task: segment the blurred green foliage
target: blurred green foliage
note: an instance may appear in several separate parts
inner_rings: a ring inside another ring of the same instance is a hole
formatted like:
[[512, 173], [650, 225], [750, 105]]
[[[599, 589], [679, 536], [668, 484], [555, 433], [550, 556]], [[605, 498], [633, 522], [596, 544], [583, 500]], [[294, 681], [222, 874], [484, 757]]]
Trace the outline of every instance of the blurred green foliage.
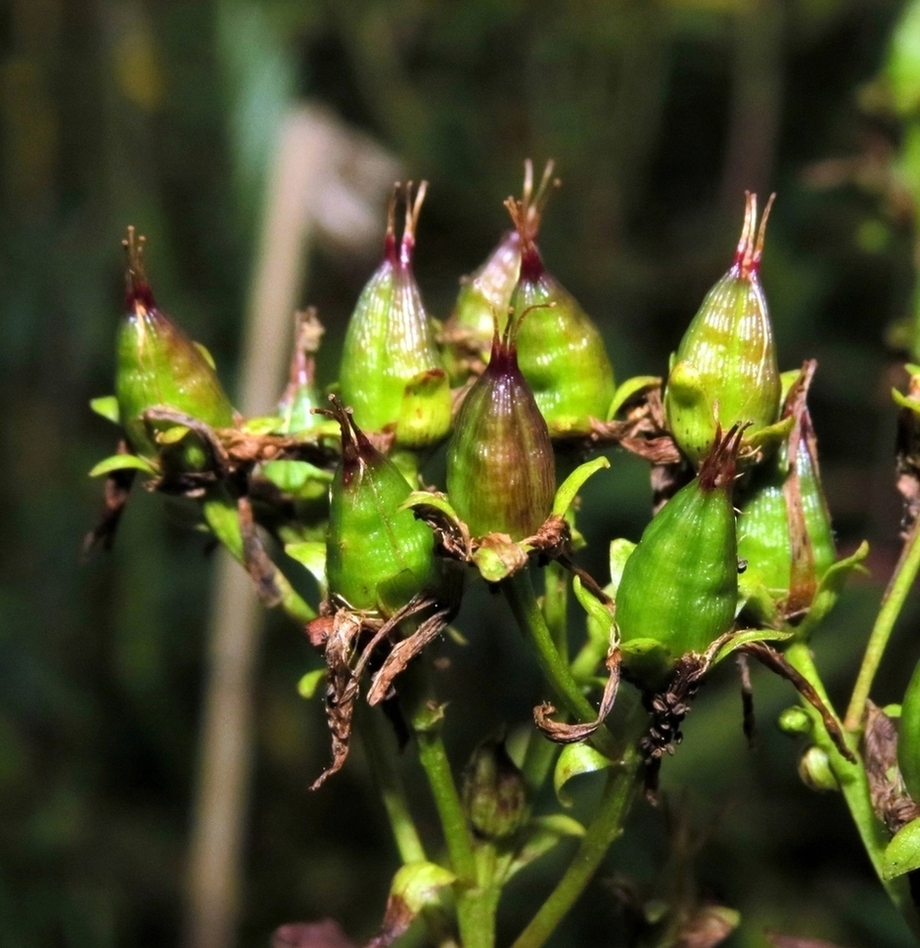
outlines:
[[[284, 108], [298, 96], [321, 100], [380, 140], [432, 189], [420, 228], [416, 270], [433, 314], [447, 316], [460, 275], [476, 267], [507, 224], [500, 200], [518, 189], [522, 158], [555, 157], [564, 185], [549, 208], [541, 242], [546, 262], [603, 326], [618, 376], [660, 372], [707, 287], [725, 268], [740, 225], [744, 188], [779, 192], [762, 270], [784, 369], [817, 356], [814, 413], [829, 501], [844, 550], [866, 535], [873, 543], [873, 580], [849, 593], [815, 643], [839, 696], [844, 695], [883, 583], [897, 554], [898, 505], [891, 476], [894, 412], [886, 394], [894, 376], [882, 337], [886, 323], [907, 313], [913, 285], [911, 228], [858, 173], [868, 156], [886, 160], [899, 139], [896, 121], [860, 111], [858, 91], [876, 74], [900, 4], [892, 0], [613, 0], [598, 2], [287, 0], [10, 0], [0, 14], [0, 380], [3, 522], [0, 558], [0, 948], [151, 946], [176, 943], [180, 918], [210, 569], [203, 541], [183, 528], [184, 514], [147, 495], [133, 497], [113, 553], [82, 563], [79, 542], [96, 517], [100, 487], [85, 472], [112, 448], [110, 427], [87, 411], [88, 399], [112, 390], [114, 334], [120, 309], [120, 239], [127, 222], [149, 235], [151, 277], [163, 305], [212, 350], [231, 390], [266, 165]], [[755, 674], [762, 738], [753, 754], [742, 746], [735, 679], [723, 673], [688, 720], [686, 742], [663, 775], [696, 826], [709, 826], [696, 868], [700, 888], [744, 915], [732, 946], [764, 945], [765, 927], [857, 944], [906, 945], [908, 936], [872, 878], [840, 800], [809, 794], [795, 778], [797, 748], [770, 725], [793, 694]], [[259, 732], [242, 945], [262, 946], [280, 923], [334, 914], [357, 939], [372, 933], [386, 896], [393, 849], [360, 755], [320, 794], [306, 793], [328, 752], [320, 708], [296, 697], [296, 680], [314, 661], [300, 632], [273, 618], [258, 681]], [[464, 608], [479, 618], [468, 648], [443, 647], [454, 663], [443, 687], [460, 712], [448, 724], [448, 739], [462, 760], [499, 718], [521, 724], [535, 698], [536, 676], [503, 611], [482, 592]], [[609, 877], [627, 871], [648, 884], [666, 851], [662, 813], [641, 809], [601, 878], [553, 944], [617, 944], [617, 916]], [[586, 567], [603, 577], [607, 541], [616, 534], [637, 538], [649, 514], [646, 468], [618, 455], [611, 473], [585, 491]], [[331, 382], [346, 318], [374, 263], [316, 251], [308, 294], [330, 331], [319, 370]], [[917, 653], [915, 601], [896, 638], [876, 699], [897, 700]], [[520, 883], [509, 891], [508, 925], [520, 926], [532, 912]], [[546, 888], [554, 874], [550, 858], [533, 870]]]

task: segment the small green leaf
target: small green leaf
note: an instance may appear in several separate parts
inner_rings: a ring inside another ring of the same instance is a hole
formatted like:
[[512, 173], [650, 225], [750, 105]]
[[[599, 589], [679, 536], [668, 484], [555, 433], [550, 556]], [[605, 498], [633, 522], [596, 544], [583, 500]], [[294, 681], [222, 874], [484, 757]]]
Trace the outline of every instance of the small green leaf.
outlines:
[[574, 802], [570, 795], [564, 792], [564, 787], [572, 778], [583, 774], [594, 773], [611, 766], [611, 761], [602, 754], [586, 743], [577, 743], [564, 746], [556, 763], [554, 774], [554, 789], [559, 803], [565, 807], [571, 807]]
[[440, 512], [457, 527], [462, 523], [458, 515], [448, 500], [447, 495], [439, 492], [413, 491], [405, 501], [400, 505], [399, 510], [431, 508]]
[[120, 412], [117, 397], [113, 395], [94, 398], [89, 403], [92, 411], [104, 418], [116, 424], [120, 424]]
[[609, 551], [609, 560], [611, 581], [610, 586], [611, 595], [615, 598], [626, 562], [636, 547], [636, 543], [624, 538], [618, 538], [611, 541]]
[[906, 873], [920, 868], [920, 817], [908, 823], [897, 832], [884, 851], [882, 861], [881, 874], [884, 881], [889, 881]]
[[739, 631], [728, 641], [722, 646], [713, 658], [712, 665], [717, 664], [744, 645], [756, 642], [785, 642], [794, 636], [795, 632], [766, 629], [749, 629]]
[[508, 879], [541, 856], [550, 851], [562, 840], [568, 838], [579, 838], [585, 835], [585, 829], [579, 822], [564, 814], [553, 814], [532, 819], [524, 831], [524, 842], [516, 854], [503, 879]]
[[605, 641], [609, 643], [615, 632], [614, 612], [594, 595], [585, 589], [580, 578], [576, 575], [573, 581], [573, 588], [576, 598], [591, 620], [602, 630]]
[[833, 608], [850, 574], [855, 571], [868, 572], [862, 565], [869, 552], [869, 544], [864, 541], [853, 554], [834, 563], [822, 577], [807, 615], [797, 630], [797, 635], [806, 641], [812, 631]]
[[259, 435], [264, 435], [273, 433], [279, 430], [283, 425], [283, 419], [279, 416], [259, 416], [247, 419], [240, 425], [240, 430], [248, 434]]
[[609, 462], [605, 457], [601, 456], [577, 467], [565, 480], [556, 493], [552, 510], [553, 515], [563, 516], [572, 504], [578, 492], [589, 477], [599, 470], [609, 468]]
[[911, 410], [916, 414], [920, 414], [920, 401], [916, 400], [904, 394], [897, 389], [893, 387], [892, 392], [893, 399], [899, 407]]
[[305, 541], [286, 544], [284, 548], [286, 554], [304, 566], [311, 574], [319, 586], [323, 599], [327, 596], [328, 591], [326, 579], [326, 543], [321, 541]]
[[183, 439], [189, 433], [191, 429], [183, 425], [173, 425], [168, 428], [157, 433], [156, 438], [157, 442], [162, 445], [172, 445], [177, 443]]
[[321, 496], [333, 479], [333, 474], [304, 461], [292, 460], [273, 460], [262, 465], [263, 475], [285, 493], [301, 496], [307, 489], [312, 495]]
[[297, 686], [298, 694], [305, 699], [311, 699], [316, 695], [317, 691], [326, 679], [327, 669], [322, 668], [314, 670], [303, 675], [299, 681]]
[[126, 453], [113, 455], [101, 461], [94, 466], [89, 473], [89, 477], [99, 477], [120, 470], [138, 470], [149, 475], [157, 475], [157, 470], [149, 461], [136, 455]]
[[637, 376], [626, 380], [617, 388], [607, 414], [607, 421], [613, 420], [626, 402], [643, 391], [662, 387], [662, 378], [653, 376]]
[[391, 884], [390, 895], [400, 897], [409, 910], [414, 915], [437, 900], [437, 890], [453, 883], [457, 878], [450, 871], [434, 863], [422, 861], [408, 863], [400, 868], [395, 875]]

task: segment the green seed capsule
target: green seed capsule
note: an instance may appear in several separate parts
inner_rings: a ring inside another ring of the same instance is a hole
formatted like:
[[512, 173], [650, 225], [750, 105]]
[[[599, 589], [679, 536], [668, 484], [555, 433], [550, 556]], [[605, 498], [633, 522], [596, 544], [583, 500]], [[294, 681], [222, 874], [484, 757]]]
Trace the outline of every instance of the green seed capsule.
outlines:
[[772, 200], [768, 204], [757, 231], [756, 196], [748, 193], [744, 225], [733, 266], [711, 289], [682, 339], [674, 358], [665, 393], [665, 409], [669, 426], [680, 447], [696, 465], [709, 453], [718, 430], [737, 424], [749, 424], [748, 435], [777, 421], [780, 405], [781, 384], [767, 305], [759, 280], [759, 270], [766, 225]]
[[474, 536], [503, 532], [518, 540], [533, 535], [551, 513], [555, 489], [555, 462], [548, 430], [528, 385], [518, 367], [513, 320], [500, 338], [496, 332], [489, 365], [467, 394], [459, 412], [447, 456], [447, 488], [451, 502]]
[[[830, 519], [819, 475], [816, 443], [805, 401], [805, 396], [815, 363], [807, 363], [803, 382], [790, 393], [784, 414], [794, 416], [796, 421], [788, 437], [773, 456], [754, 472], [740, 502], [738, 555], [748, 564], [744, 579], [745, 586], [761, 585], [783, 617], [799, 614], [810, 606], [819, 582], [835, 560], [836, 553]], [[795, 452], [796, 464], [790, 465], [790, 450]], [[755, 612], [763, 609], [752, 601]]]
[[291, 360], [289, 382], [278, 404], [278, 412], [282, 419], [281, 432], [287, 434], [295, 434], [309, 431], [322, 422], [322, 416], [313, 412], [323, 404], [315, 378], [315, 357], [324, 329], [313, 309], [297, 313], [294, 349]]
[[[130, 227], [124, 244], [127, 254], [125, 316], [119, 332], [116, 378], [116, 394], [121, 420], [133, 449], [145, 457], [154, 457], [162, 453], [159, 445], [153, 440], [143, 419], [144, 412], [155, 407], [168, 408], [191, 416], [215, 428], [232, 426], [234, 421], [233, 408], [218, 379], [211, 360], [155, 303], [143, 265], [144, 237], [135, 240], [134, 228]], [[195, 452], [187, 445], [170, 450], [170, 461], [186, 467], [182, 453]]]
[[915, 802], [920, 801], [920, 663], [918, 663], [913, 673], [902, 701], [898, 738], [897, 751], [898, 766], [906, 789]]
[[[488, 361], [496, 322], [500, 333], [505, 331], [512, 295], [519, 278], [521, 259], [521, 236], [516, 228], [505, 234], [478, 270], [461, 280], [461, 287], [451, 316], [444, 327], [445, 355], [453, 384], [460, 385], [473, 373], [479, 374]], [[536, 236], [540, 214], [548, 196], [554, 165], [552, 161], [547, 163], [539, 186], [534, 193], [532, 163], [529, 159], [525, 161], [525, 176], [521, 205], [528, 209], [528, 225]]]
[[411, 199], [411, 185], [406, 188], [406, 217], [403, 237], [398, 247], [395, 235], [395, 197], [390, 207], [383, 262], [363, 290], [349, 324], [344, 344], [340, 380], [343, 400], [353, 407], [356, 418], [364, 429], [375, 432], [394, 432], [396, 446], [411, 449], [421, 448], [439, 441], [449, 431], [451, 406], [448, 378], [435, 345], [432, 331], [412, 269], [416, 225], [427, 184], [422, 181], [413, 203]]
[[435, 537], [429, 527], [415, 518], [411, 511], [398, 509], [411, 493], [410, 486], [394, 464], [378, 452], [348, 414], [340, 407], [335, 411], [342, 428], [342, 459], [331, 486], [326, 569], [330, 594], [357, 611], [392, 615], [422, 589], [434, 586], [439, 578], [433, 550]]
[[520, 234], [521, 253], [520, 276], [511, 299], [513, 312], [530, 314], [520, 330], [517, 340], [520, 366], [553, 437], [561, 437], [584, 434], [591, 430], [591, 419], [605, 419], [615, 391], [614, 373], [601, 336], [593, 322], [577, 301], [545, 268], [535, 240], [539, 226], [541, 208], [509, 198], [505, 203]]
[[630, 651], [656, 652], [660, 675], [686, 652], [702, 652], [733, 625], [738, 592], [736, 531], [731, 492], [741, 431], [735, 428], [717, 442], [703, 464], [697, 477], [682, 489], [655, 515], [624, 567], [616, 598], [616, 619], [623, 645], [634, 644], [625, 650], [628, 664]]

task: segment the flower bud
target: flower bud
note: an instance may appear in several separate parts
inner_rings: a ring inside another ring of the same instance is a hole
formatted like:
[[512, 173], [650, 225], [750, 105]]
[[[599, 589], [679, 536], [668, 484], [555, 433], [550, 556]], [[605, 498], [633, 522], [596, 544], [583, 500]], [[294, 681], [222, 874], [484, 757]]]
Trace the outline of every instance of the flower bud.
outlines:
[[736, 424], [748, 425], [747, 436], [776, 422], [779, 413], [781, 384], [767, 305], [758, 277], [767, 220], [772, 202], [771, 196], [757, 230], [756, 196], [748, 193], [742, 234], [732, 267], [710, 290], [686, 332], [673, 359], [665, 395], [665, 409], [669, 427], [682, 450], [697, 465], [709, 452], [719, 428], [725, 429]]
[[741, 431], [736, 427], [717, 440], [695, 479], [679, 491], [653, 518], [624, 566], [616, 598], [616, 619], [628, 668], [632, 654], [654, 655], [659, 667], [648, 672], [663, 675], [678, 658], [688, 652], [700, 653], [733, 625], [738, 593], [736, 527], [731, 495]]
[[527, 383], [518, 366], [514, 336], [515, 324], [512, 319], [502, 336], [495, 333], [490, 361], [486, 369], [467, 394], [458, 415], [447, 455], [447, 489], [451, 502], [474, 536], [503, 532], [517, 540], [533, 535], [551, 513], [555, 489], [555, 464], [548, 429]]
[[516, 313], [533, 312], [519, 332], [518, 345], [520, 366], [553, 437], [562, 437], [587, 433], [591, 428], [591, 418], [605, 419], [615, 391], [614, 374], [602, 338], [595, 325], [576, 300], [545, 268], [535, 240], [539, 225], [542, 208], [508, 198], [506, 205], [520, 235], [521, 251], [520, 277], [511, 299], [511, 306]]
[[831, 792], [840, 790], [840, 785], [832, 768], [827, 752], [816, 745], [811, 745], [803, 754], [799, 761], [798, 770], [799, 776], [807, 787], [818, 792]]
[[410, 486], [394, 464], [376, 450], [348, 413], [338, 403], [334, 412], [342, 428], [342, 458], [331, 485], [326, 568], [330, 595], [342, 601], [356, 611], [376, 612], [388, 617], [408, 602], [415, 594], [436, 583], [438, 577], [432, 530], [409, 510], [399, 509], [411, 492]]
[[116, 377], [116, 393], [120, 418], [132, 447], [140, 454], [150, 457], [160, 454], [160, 447], [152, 438], [143, 419], [144, 412], [155, 407], [168, 408], [191, 416], [213, 427], [231, 427], [234, 421], [233, 408], [219, 381], [209, 356], [156, 306], [143, 265], [144, 237], [135, 238], [134, 228], [129, 226], [127, 239], [123, 242], [127, 253], [125, 316], [119, 332]]
[[278, 412], [282, 419], [281, 431], [286, 434], [296, 434], [313, 429], [321, 422], [322, 416], [313, 412], [323, 404], [315, 378], [315, 355], [319, 348], [324, 329], [317, 316], [314, 308], [296, 314], [295, 342], [291, 360], [289, 382], [278, 404]]
[[475, 750], [464, 776], [463, 802], [467, 817], [474, 831], [481, 837], [487, 839], [499, 839], [511, 835], [526, 821], [529, 811], [524, 776], [508, 755], [504, 742], [500, 740], [487, 740]]
[[432, 331], [412, 269], [416, 225], [426, 190], [426, 182], [421, 183], [413, 203], [411, 196], [411, 184], [406, 187], [406, 213], [403, 237], [398, 246], [395, 235], [395, 194], [390, 206], [383, 262], [362, 291], [349, 324], [344, 344], [340, 380], [342, 399], [353, 408], [356, 418], [364, 429], [374, 432], [394, 432], [396, 447], [415, 449], [434, 444], [449, 431], [451, 406], [449, 383], [434, 342]]

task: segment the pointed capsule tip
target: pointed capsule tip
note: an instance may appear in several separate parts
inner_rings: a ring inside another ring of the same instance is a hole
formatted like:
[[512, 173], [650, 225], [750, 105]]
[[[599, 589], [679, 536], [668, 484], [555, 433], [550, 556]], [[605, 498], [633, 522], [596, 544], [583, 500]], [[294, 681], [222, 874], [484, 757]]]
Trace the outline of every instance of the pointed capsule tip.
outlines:
[[744, 279], [758, 274], [765, 240], [766, 227], [776, 195], [772, 193], [768, 199], [758, 225], [757, 204], [757, 194], [746, 190], [745, 195], [745, 212], [741, 235], [736, 251], [733, 266]]
[[139, 306], [148, 311], [155, 308], [155, 303], [146, 273], [143, 257], [146, 240], [145, 236], [136, 234], [136, 228], [130, 224], [127, 229], [127, 236], [122, 242], [126, 257], [126, 282], [125, 305], [126, 312], [134, 310]]
[[749, 424], [734, 424], [724, 435], [721, 426], [717, 427], [715, 442], [701, 464], [698, 477], [701, 490], [709, 492], [720, 489], [729, 491], [734, 481], [737, 460], [743, 434]]

